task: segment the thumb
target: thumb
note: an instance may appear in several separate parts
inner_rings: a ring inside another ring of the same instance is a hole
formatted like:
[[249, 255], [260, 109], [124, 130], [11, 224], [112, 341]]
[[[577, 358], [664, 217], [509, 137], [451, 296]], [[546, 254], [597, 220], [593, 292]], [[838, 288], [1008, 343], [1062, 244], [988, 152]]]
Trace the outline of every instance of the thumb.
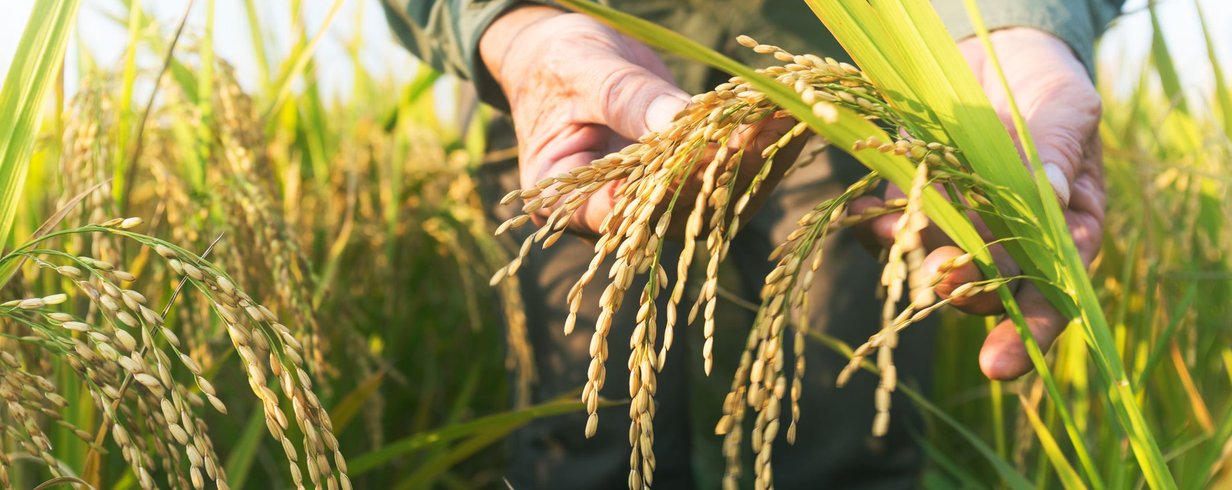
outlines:
[[1041, 107], [1028, 117], [1027, 125], [1033, 136], [1042, 166], [1046, 176], [1054, 189], [1064, 208], [1068, 205], [1072, 192], [1073, 185], [1098, 122], [1099, 114], [1098, 102], [1092, 103], [1088, 101], [1079, 105], [1050, 104]]
[[[1100, 97], [1084, 67], [1066, 43], [1053, 35], [1029, 28], [1010, 28], [1002, 31], [995, 43], [1003, 60], [1012, 59], [1016, 62], [1005, 65], [1004, 74], [1013, 97], [1017, 102], [1036, 147], [1045, 174], [1063, 205], [1067, 206], [1074, 189], [1073, 185], [1079, 173], [1092, 140], [1099, 142], [1096, 137], [1101, 111]], [[1015, 134], [1007, 95], [999, 83], [987, 83], [996, 78], [985, 76], [986, 84], [1004, 124]], [[1016, 141], [1022, 135], [1014, 134]]]
[[634, 141], [651, 131], [661, 131], [667, 129], [676, 115], [688, 105], [690, 97], [673, 83], [646, 68], [621, 59], [614, 59], [605, 64], [607, 69], [602, 71], [592, 92], [598, 96], [591, 99], [590, 115], [595, 123], [606, 125], [623, 137]]
[[1043, 66], [1052, 66], [1052, 73], [1037, 76], [1029, 82], [1025, 82], [1020, 97], [1027, 126], [1035, 143], [1044, 172], [1064, 207], [1068, 205], [1076, 178], [1092, 144], [1098, 145], [1097, 131], [1102, 108], [1099, 95], [1080, 63], [1072, 55]]

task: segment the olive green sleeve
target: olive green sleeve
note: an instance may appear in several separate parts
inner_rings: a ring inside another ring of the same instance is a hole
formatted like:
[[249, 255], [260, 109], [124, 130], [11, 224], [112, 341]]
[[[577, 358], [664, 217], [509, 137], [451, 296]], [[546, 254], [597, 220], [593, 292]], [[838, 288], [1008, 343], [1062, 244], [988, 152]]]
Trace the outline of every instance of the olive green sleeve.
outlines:
[[[1066, 42], [1074, 51], [1090, 73], [1094, 73], [1094, 41], [1119, 13], [1124, 0], [976, 0], [987, 28], [993, 30], [1000, 28], [1019, 26], [1035, 28], [1053, 34]], [[934, 5], [954, 38], [961, 39], [975, 34], [962, 0], [935, 0]]]
[[478, 54], [479, 38], [494, 19], [520, 2], [515, 0], [382, 0], [388, 22], [399, 41], [421, 60], [441, 72], [448, 73], [473, 82], [482, 101], [507, 110], [507, 103], [495, 82], [485, 68]]

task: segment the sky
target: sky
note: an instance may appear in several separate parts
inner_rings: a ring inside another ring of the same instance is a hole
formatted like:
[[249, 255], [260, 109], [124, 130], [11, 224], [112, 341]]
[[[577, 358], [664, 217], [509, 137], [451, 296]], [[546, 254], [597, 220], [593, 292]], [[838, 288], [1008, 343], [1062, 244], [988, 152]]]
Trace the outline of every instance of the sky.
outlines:
[[[352, 77], [351, 62], [345, 46], [353, 41], [357, 32], [362, 32], [364, 42], [360, 60], [375, 77], [391, 77], [395, 80], [409, 80], [416, 70], [416, 60], [395, 41], [387, 25], [378, 0], [344, 0], [343, 6], [321, 42], [316, 54], [317, 66], [329, 68], [318, 71], [322, 87], [327, 94], [343, 94], [349, 89]], [[69, 46], [67, 76], [71, 88], [77, 78], [76, 51], [84, 45], [102, 66], [119, 67], [127, 42], [127, 29], [114, 18], [125, 15], [124, 3], [118, 0], [81, 0], [76, 37]], [[243, 0], [216, 0], [214, 45], [217, 56], [233, 65], [242, 85], [250, 91], [258, 85], [258, 64], [254, 54]], [[258, 0], [254, 3], [264, 28], [271, 63], [284, 58], [293, 40], [288, 2]], [[0, 75], [6, 73], [33, 5], [39, 0], [0, 0], [8, 13], [0, 17]], [[147, 13], [157, 18], [168, 36], [188, 4], [187, 0], [139, 0]], [[333, 2], [329, 0], [303, 0], [306, 23], [310, 37], [317, 32]], [[203, 32], [207, 0], [196, 0], [182, 42], [193, 43], [195, 34]], [[139, 65], [153, 69], [161, 64], [161, 55], [145, 52], [139, 59]]]
[[[375, 77], [403, 81], [409, 80], [416, 67], [415, 59], [397, 44], [385, 23], [379, 0], [345, 0], [342, 10], [330, 27], [318, 50], [316, 60], [320, 69], [321, 89], [327, 96], [347, 94], [352, 80], [351, 62], [344, 45], [354, 40], [357, 32], [362, 33], [364, 43], [360, 53], [361, 62]], [[1193, 0], [1157, 0], [1165, 33], [1182, 74], [1182, 83], [1196, 94], [1209, 85], [1211, 73]], [[113, 19], [125, 11], [120, 0], [83, 0], [75, 39], [70, 46], [67, 79], [70, 87], [76, 86], [76, 51], [84, 47], [104, 66], [118, 66], [126, 44], [125, 27]], [[243, 0], [216, 0], [215, 48], [218, 56], [234, 65], [241, 84], [251, 91], [257, 84], [257, 62], [253, 54]], [[1149, 49], [1151, 33], [1149, 17], [1144, 10], [1147, 0], [1127, 0], [1124, 14], [1106, 34], [1100, 48], [1102, 60], [1120, 59], [1119, 65], [1131, 70], [1145, 60]], [[291, 41], [291, 23], [286, 1], [256, 1], [257, 9], [265, 28], [267, 45], [273, 59], [282, 59]], [[0, 76], [6, 73], [35, 0], [1, 0], [9, 13], [0, 17]], [[1232, 29], [1216, 19], [1232, 19], [1232, 0], [1196, 0], [1204, 9], [1225, 66], [1232, 66]], [[169, 32], [187, 4], [187, 0], [143, 0], [142, 4]], [[304, 0], [305, 16], [311, 34], [318, 30], [332, 2], [328, 0]], [[196, 1], [187, 33], [201, 32], [207, 0]], [[142, 66], [156, 67], [161, 61], [152, 53], [145, 53], [138, 59]]]

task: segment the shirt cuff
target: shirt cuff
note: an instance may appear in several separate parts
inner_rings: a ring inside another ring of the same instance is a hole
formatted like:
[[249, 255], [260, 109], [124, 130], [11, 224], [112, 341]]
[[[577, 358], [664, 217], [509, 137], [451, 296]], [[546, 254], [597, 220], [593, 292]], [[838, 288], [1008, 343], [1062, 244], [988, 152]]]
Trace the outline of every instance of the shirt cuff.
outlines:
[[483, 62], [479, 52], [479, 41], [483, 34], [493, 21], [502, 14], [523, 2], [518, 0], [497, 0], [482, 2], [464, 2], [464, 11], [459, 13], [459, 18], [463, 19], [459, 35], [465, 65], [475, 87], [479, 100], [506, 112], [509, 112], [509, 105], [501, 89]]
[[[1011, 27], [1029, 27], [1050, 33], [1067, 43], [1085, 67], [1089, 75], [1094, 74], [1094, 42], [1112, 16], [1109, 12], [1091, 12], [1101, 6], [1092, 6], [1087, 0], [977, 0], [980, 12], [989, 31]], [[960, 40], [976, 34], [962, 1], [950, 0], [934, 2], [938, 12], [954, 39]], [[1115, 10], [1111, 5], [1100, 5], [1109, 10]]]

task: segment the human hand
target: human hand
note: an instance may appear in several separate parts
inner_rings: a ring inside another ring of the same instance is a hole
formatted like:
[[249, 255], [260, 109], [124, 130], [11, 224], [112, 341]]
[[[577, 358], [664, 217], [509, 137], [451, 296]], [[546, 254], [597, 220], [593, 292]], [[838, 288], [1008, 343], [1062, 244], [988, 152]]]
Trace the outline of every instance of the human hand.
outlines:
[[[690, 97], [675, 85], [665, 65], [651, 49], [582, 14], [567, 13], [547, 6], [528, 5], [508, 11], [491, 24], [480, 40], [480, 56], [509, 101], [518, 143], [521, 186], [528, 189], [544, 178], [562, 174], [624, 147], [649, 132], [667, 130], [676, 114], [688, 105]], [[750, 142], [738, 181], [749, 181], [759, 168], [761, 149], [775, 142], [796, 123], [788, 118], [770, 118], [742, 130], [729, 144], [734, 148]], [[615, 203], [614, 195], [619, 182], [614, 182], [594, 194], [574, 215], [570, 229], [585, 234], [594, 234]], [[759, 194], [764, 197], [799, 153], [798, 143], [778, 152], [775, 169]], [[693, 200], [688, 196], [697, 190], [686, 186], [673, 217], [687, 216]], [[683, 220], [673, 219], [672, 230], [678, 234], [683, 228]], [[553, 208], [548, 208], [538, 211], [544, 218]], [[756, 208], [756, 201], [746, 208], [746, 213]]]
[[[1088, 265], [1100, 249], [1106, 197], [1103, 185], [1101, 146], [1097, 129], [1101, 111], [1099, 96], [1083, 66], [1064, 42], [1045, 32], [1029, 28], [1011, 28], [992, 32], [991, 38], [1011, 90], [1030, 131], [1047, 175], [1059, 198], [1071, 233], [1083, 261]], [[991, 379], [1007, 380], [1019, 377], [1033, 369], [1026, 349], [1011, 319], [1002, 319], [987, 337], [979, 357], [980, 369]], [[1045, 352], [1070, 321], [1054, 309], [1040, 291], [1030, 283], [1020, 282], [1015, 298], [1036, 341]], [[974, 37], [959, 42], [959, 47], [1010, 133], [1017, 142], [1008, 99], [980, 41]], [[930, 276], [942, 264], [964, 252], [933, 233], [925, 233], [925, 240], [932, 248], [920, 272]], [[1002, 312], [1002, 306], [994, 291], [972, 297], [955, 298], [951, 304], [970, 313], [987, 315]], [[975, 265], [969, 263], [952, 271], [934, 288], [940, 297], [945, 298], [959, 285], [983, 278]], [[881, 217], [866, 224], [863, 233], [887, 245], [892, 239], [896, 214]], [[1005, 277], [1019, 275], [1020, 268], [999, 245], [992, 248], [995, 263]], [[878, 198], [865, 198], [852, 205], [853, 213], [881, 203]]]

